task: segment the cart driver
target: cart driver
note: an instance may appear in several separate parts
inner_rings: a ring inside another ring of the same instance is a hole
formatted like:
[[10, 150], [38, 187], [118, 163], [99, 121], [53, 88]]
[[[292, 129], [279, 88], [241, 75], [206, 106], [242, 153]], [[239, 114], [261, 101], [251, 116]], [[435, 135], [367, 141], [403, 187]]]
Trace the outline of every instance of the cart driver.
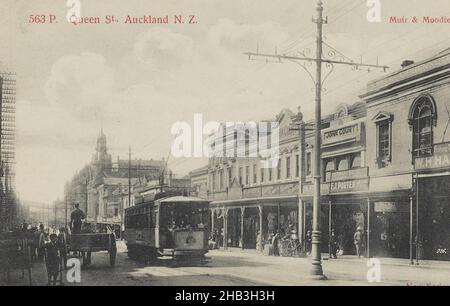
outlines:
[[71, 230], [72, 234], [79, 234], [81, 231], [82, 224], [82, 220], [85, 219], [85, 213], [79, 208], [79, 204], [77, 202], [75, 205], [75, 209], [71, 214]]

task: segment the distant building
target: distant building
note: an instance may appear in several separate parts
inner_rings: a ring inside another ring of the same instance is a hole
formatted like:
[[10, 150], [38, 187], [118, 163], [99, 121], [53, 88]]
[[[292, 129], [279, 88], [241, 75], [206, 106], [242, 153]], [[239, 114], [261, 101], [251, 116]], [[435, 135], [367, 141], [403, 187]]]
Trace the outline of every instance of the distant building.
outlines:
[[201, 198], [207, 199], [208, 195], [208, 167], [206, 164], [206, 166], [193, 170], [189, 173], [189, 175], [192, 191], [191, 190], [191, 195]]
[[96, 142], [96, 149], [91, 162], [78, 172], [66, 186], [65, 197], [67, 201], [69, 214], [74, 208], [74, 204], [78, 203], [81, 209], [86, 212], [87, 217], [86, 221], [94, 226], [97, 230], [103, 230], [108, 226], [119, 232], [120, 226], [122, 223], [122, 213], [125, 208], [129, 206], [128, 202], [128, 190], [131, 182], [131, 192], [133, 193], [134, 185], [140, 183], [155, 180], [159, 180], [164, 171], [166, 164], [163, 160], [145, 160], [141, 159], [123, 160], [118, 158], [114, 163], [108, 149], [106, 136], [102, 129]]

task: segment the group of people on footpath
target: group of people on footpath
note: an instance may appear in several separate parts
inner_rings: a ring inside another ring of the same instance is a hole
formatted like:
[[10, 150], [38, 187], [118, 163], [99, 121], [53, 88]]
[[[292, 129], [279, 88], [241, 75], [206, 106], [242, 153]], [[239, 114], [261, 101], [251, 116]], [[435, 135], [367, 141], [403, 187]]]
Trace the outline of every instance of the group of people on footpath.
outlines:
[[[353, 235], [353, 243], [355, 247], [356, 254], [359, 258], [364, 255], [363, 254], [363, 250], [365, 246], [364, 243], [364, 237], [363, 230], [361, 226], [358, 226], [354, 234]], [[339, 242], [338, 240], [334, 229], [332, 229], [330, 233], [329, 241], [329, 245], [330, 259], [337, 259], [338, 252], [340, 249]]]
[[[57, 285], [60, 272], [67, 269], [67, 261], [69, 253], [69, 234], [76, 234], [81, 233], [81, 228], [86, 214], [80, 209], [78, 204], [75, 204], [75, 210], [71, 212], [70, 228], [70, 232], [64, 227], [62, 227], [57, 230], [48, 228], [46, 229], [43, 224], [40, 224], [38, 228], [29, 226], [26, 222], [22, 226], [22, 231], [27, 239], [30, 241], [28, 245], [30, 258], [32, 262], [45, 262], [47, 271], [48, 281], [48, 285]], [[62, 284], [62, 280], [58, 281]]]
[[[353, 243], [355, 247], [355, 252], [359, 259], [363, 255], [365, 246], [363, 230], [359, 225], [353, 235]], [[291, 231], [295, 234], [289, 234], [282, 237], [280, 233], [276, 233], [272, 238], [272, 256], [280, 256], [281, 241], [289, 239], [298, 239], [295, 231]], [[338, 238], [334, 229], [331, 229], [329, 240], [329, 259], [337, 259], [339, 251], [343, 251], [340, 245]], [[312, 233], [309, 229], [306, 233], [305, 238], [304, 250], [303, 251], [306, 255], [310, 255], [312, 247]]]

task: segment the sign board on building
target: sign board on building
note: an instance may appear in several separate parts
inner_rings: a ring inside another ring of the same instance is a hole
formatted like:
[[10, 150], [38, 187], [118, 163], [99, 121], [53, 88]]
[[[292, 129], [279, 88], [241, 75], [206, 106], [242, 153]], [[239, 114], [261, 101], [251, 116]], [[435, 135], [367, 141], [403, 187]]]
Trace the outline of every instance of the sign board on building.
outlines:
[[330, 184], [330, 193], [341, 193], [350, 192], [367, 191], [369, 186], [368, 181], [368, 179], [361, 179], [357, 180], [348, 180], [344, 181], [332, 182]]
[[408, 205], [404, 203], [390, 202], [375, 202], [374, 205], [374, 210], [375, 212], [386, 213], [405, 212], [406, 212], [410, 211]]
[[322, 146], [328, 146], [344, 142], [351, 141], [351, 140], [356, 141], [360, 140], [361, 136], [361, 127], [362, 123], [358, 122], [351, 125], [344, 126], [339, 128], [329, 129], [322, 131]]
[[432, 156], [421, 157], [415, 158], [414, 162], [416, 170], [425, 170], [443, 168], [447, 167], [450, 168], [450, 143], [445, 143], [441, 144], [434, 145], [434, 150]]

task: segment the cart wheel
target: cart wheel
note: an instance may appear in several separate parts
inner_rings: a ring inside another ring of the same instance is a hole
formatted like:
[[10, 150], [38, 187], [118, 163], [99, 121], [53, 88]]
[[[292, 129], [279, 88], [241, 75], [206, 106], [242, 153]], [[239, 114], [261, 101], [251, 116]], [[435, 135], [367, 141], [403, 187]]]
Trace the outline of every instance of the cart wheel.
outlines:
[[117, 251], [118, 250], [114, 249], [109, 252], [110, 258], [110, 266], [113, 267], [115, 266], [116, 257]]

